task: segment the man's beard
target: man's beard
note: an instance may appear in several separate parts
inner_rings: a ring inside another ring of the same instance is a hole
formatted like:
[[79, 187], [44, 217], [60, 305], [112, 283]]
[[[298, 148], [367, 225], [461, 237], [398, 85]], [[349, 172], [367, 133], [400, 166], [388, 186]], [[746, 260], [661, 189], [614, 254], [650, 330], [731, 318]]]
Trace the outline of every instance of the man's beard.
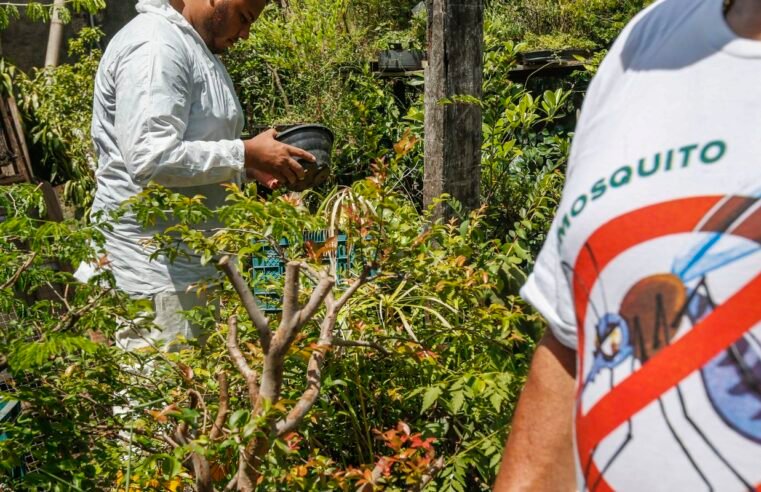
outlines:
[[207, 45], [212, 53], [217, 54], [223, 53], [224, 49], [214, 45], [215, 41], [221, 37], [221, 34], [224, 30], [224, 26], [227, 20], [229, 7], [228, 0], [219, 0], [214, 9], [214, 11], [210, 17], [205, 20], [204, 25], [205, 34], [208, 38]]

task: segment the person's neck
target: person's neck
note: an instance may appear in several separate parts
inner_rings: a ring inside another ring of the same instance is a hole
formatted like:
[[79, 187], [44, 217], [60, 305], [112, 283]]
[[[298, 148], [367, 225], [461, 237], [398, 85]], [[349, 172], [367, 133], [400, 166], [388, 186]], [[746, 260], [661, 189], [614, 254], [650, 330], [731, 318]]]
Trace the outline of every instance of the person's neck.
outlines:
[[761, 0], [734, 0], [731, 5], [726, 15], [726, 19], [729, 26], [738, 36], [745, 38], [757, 40], [761, 40]]
[[192, 0], [169, 0], [170, 5], [178, 12], [195, 28], [194, 19], [193, 20], [192, 10], [190, 7], [190, 3], [192, 3]]

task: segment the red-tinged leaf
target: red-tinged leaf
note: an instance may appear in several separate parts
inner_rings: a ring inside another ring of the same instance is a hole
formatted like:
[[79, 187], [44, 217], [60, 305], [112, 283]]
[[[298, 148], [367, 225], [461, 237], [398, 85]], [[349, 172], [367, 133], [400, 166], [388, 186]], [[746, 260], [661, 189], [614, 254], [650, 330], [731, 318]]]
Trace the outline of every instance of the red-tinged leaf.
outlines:
[[383, 457], [377, 462], [376, 466], [382, 469], [382, 474], [387, 477], [390, 476], [393, 467], [397, 460], [393, 458], [387, 457]]
[[289, 194], [281, 196], [281, 200], [291, 205], [296, 208], [302, 206], [303, 202], [301, 198], [298, 194], [293, 193], [289, 193]]
[[108, 340], [107, 338], [102, 332], [98, 331], [90, 331], [88, 334], [91, 341], [94, 343], [102, 345], [108, 345]]
[[400, 458], [404, 459], [405, 460], [409, 459], [410, 457], [416, 454], [417, 450], [415, 449], [406, 449], [400, 453]]
[[317, 257], [315, 260], [316, 261], [320, 258], [328, 254], [333, 253], [337, 250], [338, 246], [338, 240], [336, 236], [331, 236], [333, 237], [328, 238], [322, 247], [317, 251], [315, 253]]
[[111, 262], [106, 255], [103, 255], [98, 258], [97, 262], [97, 266], [99, 269], [104, 268], [111, 264]]
[[147, 410], [147, 413], [153, 417], [157, 422], [162, 423], [168, 423], [168, 416], [173, 413], [179, 412], [179, 407], [175, 404], [170, 404], [160, 411], [154, 410]]
[[213, 481], [220, 481], [226, 478], [227, 474], [226, 466], [219, 464], [213, 464], [210, 469], [211, 477]]
[[314, 243], [311, 241], [307, 241], [305, 244], [305, 248], [308, 256], [311, 260], [315, 262], [319, 260], [320, 256], [315, 250], [314, 247]]
[[178, 368], [180, 371], [184, 380], [187, 382], [191, 382], [192, 381], [194, 377], [194, 373], [193, 369], [189, 366], [185, 364], [181, 363], [178, 363]]

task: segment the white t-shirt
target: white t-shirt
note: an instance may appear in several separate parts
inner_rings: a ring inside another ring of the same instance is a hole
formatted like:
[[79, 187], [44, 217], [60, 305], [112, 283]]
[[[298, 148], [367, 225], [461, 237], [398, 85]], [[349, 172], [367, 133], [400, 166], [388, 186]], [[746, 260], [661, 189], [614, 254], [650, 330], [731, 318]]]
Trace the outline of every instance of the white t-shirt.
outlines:
[[[97, 188], [92, 212], [115, 210], [126, 200], [141, 192], [151, 180], [189, 197], [203, 194], [210, 209], [222, 205], [227, 194], [220, 183], [242, 181], [244, 165], [244, 146], [240, 138], [244, 123], [243, 113], [231, 80], [221, 61], [211, 53], [193, 27], [165, 0], [140, 0], [137, 5], [139, 15], [120, 31], [109, 44], [100, 63], [95, 86], [92, 133], [98, 157]], [[166, 291], [184, 292], [189, 285], [217, 274], [212, 265], [201, 267], [199, 257], [179, 257], [173, 262], [162, 255], [150, 261], [151, 249], [144, 243], [173, 223], [165, 221], [148, 228], [142, 227], [133, 215], [126, 215], [104, 233], [110, 267], [120, 288], [134, 296], [147, 296]], [[83, 265], [77, 277], [86, 280], [89, 266]], [[205, 224], [204, 228], [210, 229], [219, 224]]]
[[722, 0], [661, 0], [640, 14], [622, 33], [592, 83], [581, 115], [571, 154], [566, 187], [548, 239], [521, 294], [548, 319], [552, 330], [561, 343], [577, 350], [578, 391], [575, 412], [576, 460], [580, 489], [654, 491], [761, 490], [761, 138], [761, 42], [738, 38], [723, 20]]

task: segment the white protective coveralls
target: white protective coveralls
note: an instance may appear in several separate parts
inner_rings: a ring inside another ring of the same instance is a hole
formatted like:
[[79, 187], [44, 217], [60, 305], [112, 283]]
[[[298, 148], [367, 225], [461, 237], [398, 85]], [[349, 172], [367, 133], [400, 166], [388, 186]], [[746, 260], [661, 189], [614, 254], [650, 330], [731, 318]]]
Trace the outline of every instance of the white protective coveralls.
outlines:
[[[244, 123], [242, 110], [229, 75], [219, 59], [211, 53], [197, 32], [166, 0], [140, 0], [137, 5], [139, 15], [120, 31], [109, 44], [100, 63], [95, 86], [92, 132], [98, 158], [93, 213], [115, 210], [122, 202], [141, 192], [151, 180], [187, 196], [204, 195], [211, 209], [222, 204], [226, 194], [220, 183], [241, 181], [244, 175], [244, 147], [240, 136]], [[178, 258], [173, 264], [162, 256], [150, 261], [151, 251], [143, 242], [172, 224], [163, 222], [152, 228], [145, 228], [138, 224], [134, 216], [128, 214], [114, 224], [112, 231], [104, 231], [107, 256], [118, 286], [133, 297], [154, 299], [156, 321], [163, 329], [163, 333], [150, 336], [157, 343], [170, 342], [178, 336], [193, 337], [192, 328], [173, 313], [178, 309], [188, 309], [199, 302], [194, 293], [185, 293], [189, 285], [217, 274], [212, 266], [201, 267], [199, 260]], [[137, 339], [124, 339], [128, 335], [120, 334], [117, 343], [130, 350], [147, 345]], [[76, 275], [83, 280], [88, 277], [86, 265]]]

